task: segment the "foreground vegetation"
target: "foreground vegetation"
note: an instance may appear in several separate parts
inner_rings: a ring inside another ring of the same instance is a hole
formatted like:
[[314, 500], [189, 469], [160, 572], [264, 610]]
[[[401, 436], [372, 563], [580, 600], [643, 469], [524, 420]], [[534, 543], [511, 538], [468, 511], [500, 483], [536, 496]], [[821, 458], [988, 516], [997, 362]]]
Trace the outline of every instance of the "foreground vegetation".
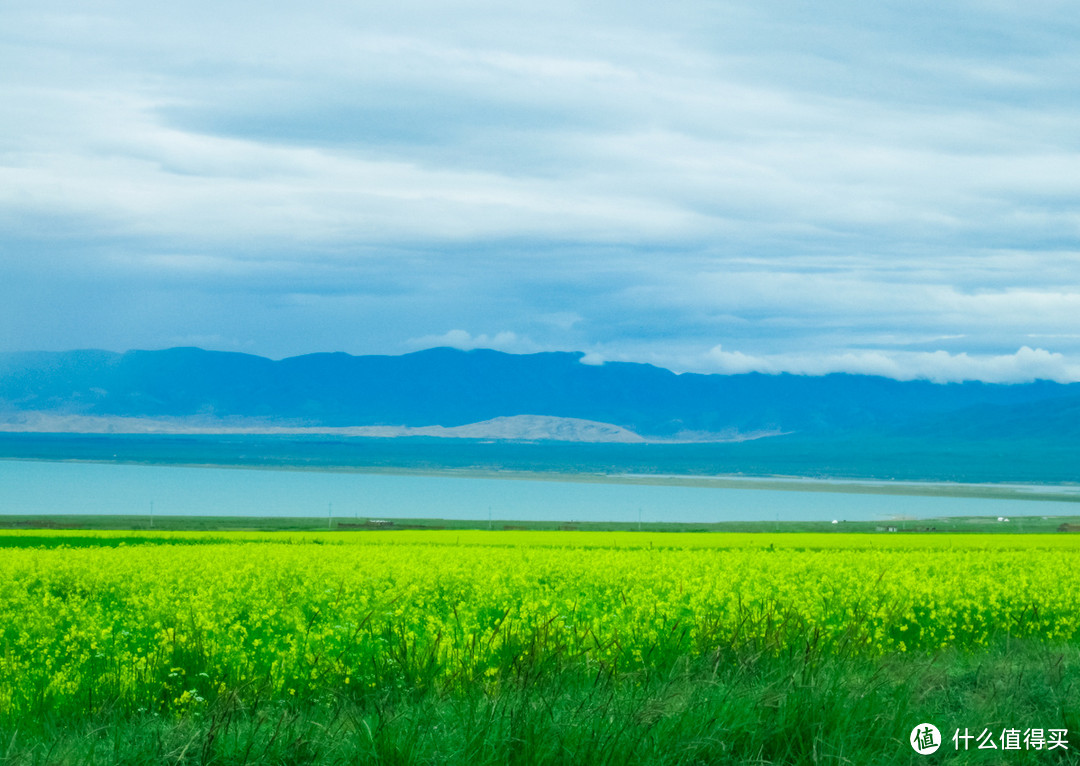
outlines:
[[931, 763], [1041, 764], [1077, 763], [1074, 750], [954, 751], [947, 730], [945, 750], [927, 758], [916, 754], [906, 742], [912, 726], [926, 721], [978, 731], [1015, 725], [1076, 728], [1080, 719], [1075, 693], [1080, 657], [1075, 649], [1013, 643], [976, 655], [950, 651], [927, 656], [888, 656], [877, 661], [801, 651], [779, 656], [749, 652], [721, 652], [666, 669], [622, 674], [549, 671], [458, 691], [386, 688], [360, 695], [336, 691], [304, 700], [283, 700], [253, 686], [215, 699], [200, 711], [171, 716], [106, 707], [94, 715], [76, 719], [46, 718], [34, 732], [9, 724], [2, 732], [0, 763], [11, 764], [335, 764], [635, 764], [908, 764]]
[[56, 763], [913, 763], [921, 760], [907, 742], [914, 725], [931, 720], [950, 738], [954, 729], [1061, 728], [1074, 734], [1073, 749], [955, 752], [951, 740], [934, 759], [1014, 763], [1073, 762], [1080, 745], [1080, 538], [1067, 535], [783, 535], [442, 531], [327, 533], [79, 532], [0, 532], [7, 547], [0, 558], [0, 758], [11, 764]]

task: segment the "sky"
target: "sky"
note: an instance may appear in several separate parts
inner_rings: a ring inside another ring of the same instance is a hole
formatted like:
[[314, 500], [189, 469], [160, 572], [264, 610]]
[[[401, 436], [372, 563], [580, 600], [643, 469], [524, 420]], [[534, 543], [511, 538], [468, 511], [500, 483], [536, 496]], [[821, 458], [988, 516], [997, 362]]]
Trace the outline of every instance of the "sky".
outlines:
[[587, 364], [621, 359], [698, 372], [853, 372], [936, 380], [1080, 380], [1080, 20], [1072, 4], [1048, 0], [844, 1], [739, 0], [505, 3], [468, 0], [278, 4], [231, 0], [148, 3], [141, 0], [5, 0], [0, 15], [0, 351], [200, 347], [280, 358], [314, 352], [400, 354], [438, 345], [511, 352], [582, 351]]

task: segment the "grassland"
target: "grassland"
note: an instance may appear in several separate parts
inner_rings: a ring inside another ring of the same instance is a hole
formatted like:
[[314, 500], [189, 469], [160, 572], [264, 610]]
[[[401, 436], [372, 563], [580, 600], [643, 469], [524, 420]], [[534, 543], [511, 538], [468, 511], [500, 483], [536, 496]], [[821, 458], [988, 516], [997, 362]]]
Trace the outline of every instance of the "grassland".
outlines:
[[985, 535], [817, 532], [760, 534], [452, 529], [296, 531], [280, 520], [277, 530], [6, 530], [0, 532], [0, 758], [4, 764], [537, 763], [924, 763], [907, 742], [914, 725], [930, 720], [951, 738], [953, 730], [1064, 729], [1076, 739], [1068, 748], [956, 752], [949, 739], [934, 762], [1075, 763], [1080, 740], [1080, 537], [1069, 534]]
[[[98, 531], [111, 530], [149, 531], [261, 531], [265, 532], [330, 531], [344, 534], [357, 532], [423, 530], [579, 531], [588, 532], [617, 531], [641, 531], [659, 533], [709, 532], [756, 533], [899, 534], [1074, 534], [1080, 532], [1080, 516], [1039, 516], [1015, 517], [1004, 523], [995, 517], [955, 517], [885, 521], [845, 521], [835, 524], [828, 521], [739, 521], [706, 523], [590, 521], [537, 521], [490, 519], [388, 518], [265, 517], [233, 516], [63, 515], [0, 514], [0, 530], [21, 530], [29, 534], [36, 530]], [[0, 537], [0, 547], [9, 538]]]

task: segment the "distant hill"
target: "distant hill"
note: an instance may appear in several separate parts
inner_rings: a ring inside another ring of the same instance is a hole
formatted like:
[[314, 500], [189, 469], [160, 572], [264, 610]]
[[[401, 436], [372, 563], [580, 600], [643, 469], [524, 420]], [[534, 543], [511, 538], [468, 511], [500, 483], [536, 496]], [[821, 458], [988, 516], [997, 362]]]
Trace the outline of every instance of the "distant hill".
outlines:
[[440, 348], [398, 356], [353, 356], [342, 353], [314, 354], [275, 361], [252, 355], [181, 348], [117, 353], [98, 351], [0, 353], [0, 419], [9, 429], [44, 430], [32, 424], [135, 418], [224, 427], [432, 427], [456, 428], [488, 422], [491, 430], [456, 431], [482, 438], [545, 438], [634, 440], [638, 438], [713, 440], [774, 433], [832, 436], [861, 432], [934, 438], [936, 434], [975, 439], [1016, 437], [1064, 440], [1080, 439], [1080, 386], [1044, 382], [1011, 385], [976, 383], [942, 384], [843, 374], [812, 376], [750, 374], [732, 375], [677, 374], [651, 365], [630, 363], [584, 364], [580, 353], [507, 354], [488, 350], [462, 351]]

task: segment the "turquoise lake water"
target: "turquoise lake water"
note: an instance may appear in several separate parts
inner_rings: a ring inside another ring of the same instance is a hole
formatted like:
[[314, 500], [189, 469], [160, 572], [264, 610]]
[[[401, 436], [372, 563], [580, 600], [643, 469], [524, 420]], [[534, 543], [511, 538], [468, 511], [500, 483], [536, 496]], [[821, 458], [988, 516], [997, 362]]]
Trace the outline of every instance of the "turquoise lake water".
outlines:
[[1078, 514], [1077, 503], [1032, 500], [910, 496], [832, 492], [645, 485], [314, 471], [271, 470], [0, 460], [0, 514], [94, 514], [149, 515], [152, 503], [154, 515], [271, 516], [299, 516], [347, 518], [425, 518], [523, 520], [591, 521], [638, 521], [706, 522], [761, 520], [847, 520], [856, 521], [953, 516], [1049, 516]]

